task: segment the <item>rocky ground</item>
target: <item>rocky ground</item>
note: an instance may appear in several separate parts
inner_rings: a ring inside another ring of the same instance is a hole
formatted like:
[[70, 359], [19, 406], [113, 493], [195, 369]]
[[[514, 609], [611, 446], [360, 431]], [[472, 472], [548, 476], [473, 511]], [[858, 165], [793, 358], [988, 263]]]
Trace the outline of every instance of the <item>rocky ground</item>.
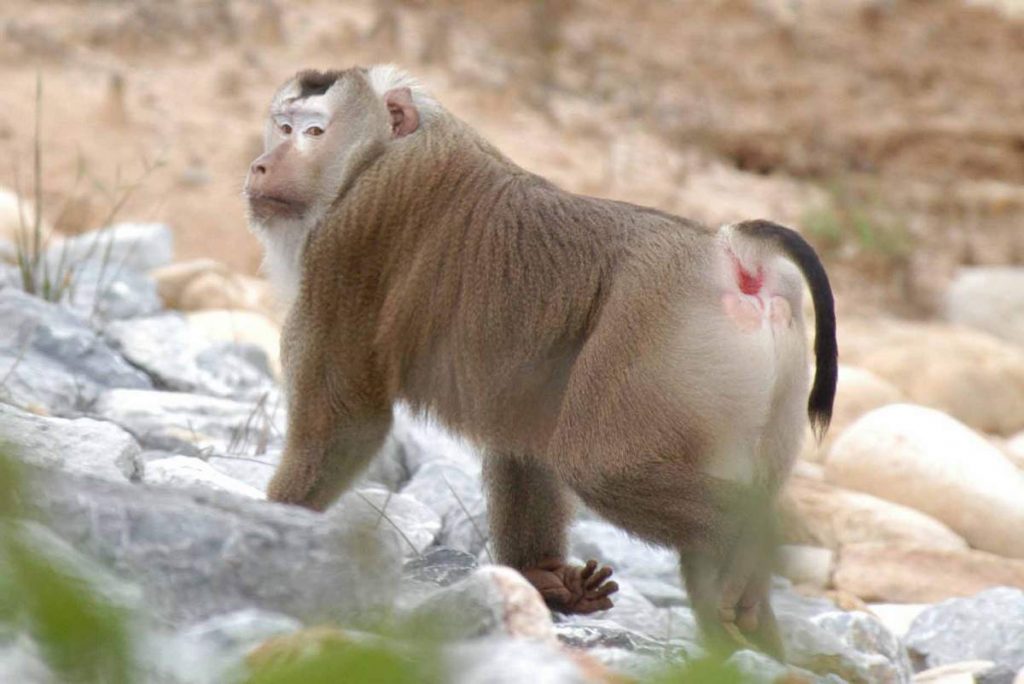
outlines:
[[[703, 653], [673, 553], [638, 542], [584, 510], [572, 528], [572, 554], [612, 564], [622, 588], [613, 610], [588, 617], [553, 616], [519, 575], [490, 563], [479, 463], [467, 445], [401, 411], [387, 446], [358, 487], [324, 516], [265, 502], [263, 493], [281, 449], [284, 415], [275, 363], [277, 327], [265, 313], [262, 281], [237, 276], [211, 262], [173, 262], [172, 233], [164, 224], [123, 224], [52, 247], [47, 259], [76, 253], [80, 284], [65, 303], [55, 304], [21, 291], [15, 267], [4, 265], [0, 301], [0, 428], [11, 454], [28, 469], [18, 533], [57, 567], [128, 610], [136, 622], [134, 646], [140, 682], [232, 682], [245, 673], [246, 655], [352, 638], [402, 638], [380, 624], [429, 624], [428, 633], [444, 637], [438, 651], [445, 681], [621, 681], [615, 676], [649, 677], [668, 663], [693, 661]], [[1024, 278], [1024, 271], [976, 269], [962, 275], [950, 290], [950, 323], [843, 322], [844, 358], [834, 428], [821, 447], [808, 446], [779, 507], [785, 535], [773, 597], [786, 642], [790, 670], [748, 650], [732, 659], [755, 682], [803, 673], [807, 681], [864, 682], [953, 681], [1012, 682], [1024, 665], [1024, 342], [1014, 337], [1024, 306], [1024, 288], [1007, 288], [1020, 299], [990, 306], [979, 281]], [[0, 681], [48, 681], [46, 661], [31, 628], [0, 628]]]

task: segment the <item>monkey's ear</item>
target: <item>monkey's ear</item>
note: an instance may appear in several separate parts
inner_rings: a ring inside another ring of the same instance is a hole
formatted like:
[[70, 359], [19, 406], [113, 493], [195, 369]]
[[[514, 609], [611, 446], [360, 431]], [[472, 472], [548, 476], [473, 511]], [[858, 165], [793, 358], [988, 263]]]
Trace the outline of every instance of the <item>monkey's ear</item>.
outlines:
[[419, 125], [419, 116], [418, 111], [412, 99], [411, 91], [407, 86], [390, 90], [383, 96], [391, 118], [391, 123], [393, 137], [401, 137], [416, 131]]

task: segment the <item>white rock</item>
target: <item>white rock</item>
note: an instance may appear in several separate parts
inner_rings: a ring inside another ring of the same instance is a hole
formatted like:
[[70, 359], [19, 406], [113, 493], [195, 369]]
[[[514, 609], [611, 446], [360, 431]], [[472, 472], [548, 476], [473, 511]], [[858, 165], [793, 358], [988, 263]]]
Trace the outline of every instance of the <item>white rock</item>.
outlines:
[[[31, 232], [35, 219], [35, 212], [33, 202], [25, 197], [21, 197], [11, 189], [0, 186], [0, 237], [15, 243], [17, 242], [17, 237], [25, 229]], [[43, 239], [47, 238], [51, 232], [49, 225], [44, 222], [41, 226]]]
[[300, 621], [282, 614], [248, 607], [235, 612], [219, 615], [188, 627], [168, 638], [155, 639], [145, 644], [148, 648], [144, 653], [148, 666], [173, 682], [187, 682], [191, 684], [219, 684], [233, 680], [244, 664], [245, 656], [255, 647], [273, 637], [297, 632], [303, 627]]
[[143, 369], [164, 387], [181, 392], [194, 392], [216, 396], [247, 399], [260, 397], [271, 388], [272, 374], [269, 363], [261, 349], [253, 346], [216, 342], [189, 325], [185, 318], [177, 312], [167, 312], [153, 316], [115, 321], [106, 327], [104, 335], [131, 363]]
[[116, 481], [137, 480], [142, 476], [143, 468], [140, 446], [128, 432], [113, 424], [86, 418], [72, 420], [43, 417], [0, 403], [0, 435], [11, 448], [12, 455], [19, 460], [38, 466], [60, 469], [72, 473]]
[[881, 319], [866, 321], [848, 320], [842, 323], [839, 333], [844, 361], [869, 370], [900, 388], [909, 401], [944, 411], [976, 430], [1003, 435], [1013, 434], [1024, 428], [1024, 349], [977, 330], [948, 324], [907, 322]]
[[1015, 464], [1020, 468], [1024, 469], [1024, 432], [1020, 432], [1006, 441], [1004, 445], [1004, 450]]
[[1024, 267], [978, 267], [962, 269], [951, 284], [947, 295], [946, 316], [952, 322], [973, 327], [1024, 347]]
[[500, 634], [551, 643], [557, 642], [550, 612], [537, 590], [515, 570], [504, 566], [486, 565], [478, 568], [465, 578], [431, 595], [413, 611], [414, 620], [426, 620], [448, 633], [450, 637], [464, 638]]
[[177, 487], [202, 487], [216, 491], [229, 493], [253, 499], [264, 499], [266, 495], [262, 491], [224, 474], [200, 459], [187, 456], [173, 456], [173, 457], [150, 461], [146, 467], [144, 482], [151, 485]]
[[281, 458], [282, 450], [276, 449], [262, 454], [251, 455], [213, 454], [206, 459], [207, 463], [220, 472], [227, 476], [244, 483], [261, 491], [265, 492]]
[[280, 343], [280, 327], [263, 314], [252, 311], [219, 309], [192, 312], [185, 316], [190, 327], [197, 331], [204, 337], [212, 340], [255, 345], [265, 352], [275, 374], [279, 379], [281, 372], [279, 355]]
[[670, 549], [650, 544], [629, 534], [616, 526], [602, 520], [577, 520], [569, 530], [571, 554], [584, 561], [594, 559], [613, 568], [615, 572], [625, 577], [638, 577], [655, 578], [677, 586], [681, 582], [678, 554]]
[[339, 503], [341, 507], [356, 506], [368, 507], [379, 516], [379, 524], [392, 527], [401, 536], [405, 543], [404, 551], [406, 555], [417, 556], [434, 543], [442, 526], [441, 518], [430, 508], [413, 497], [408, 495], [395, 493], [382, 488], [367, 488], [354, 491], [344, 496]]
[[437, 460], [443, 460], [455, 463], [468, 472], [480, 473], [481, 465], [480, 460], [469, 443], [448, 431], [433, 421], [416, 416], [403, 403], [395, 406], [392, 433], [401, 451], [407, 471], [412, 475], [426, 462]]
[[106, 258], [113, 266], [143, 272], [170, 263], [173, 257], [173, 234], [169, 225], [158, 223], [143, 223], [121, 222], [97, 231], [86, 232], [66, 240], [60, 245], [49, 249], [49, 258], [56, 263], [62, 256], [67, 262], [74, 263], [81, 261]]
[[808, 426], [802, 457], [814, 461], [822, 460], [837, 436], [858, 418], [873, 409], [889, 404], [906, 401], [901, 392], [894, 385], [868, 370], [846, 365], [840, 365], [838, 371], [838, 384], [830, 427], [820, 444], [815, 442]]
[[835, 550], [849, 544], [871, 542], [939, 549], [967, 549], [967, 543], [945, 524], [917, 510], [861, 492], [851, 491], [828, 483], [799, 476], [789, 478], [780, 497], [779, 506], [785, 540], [790, 543], [824, 547]]
[[93, 413], [124, 427], [138, 437], [146, 448], [198, 456], [207, 452], [250, 455], [262, 445], [271, 450], [281, 449], [286, 420], [280, 397], [243, 402], [230, 399], [178, 392], [118, 389], [105, 392], [93, 406]]
[[402, 491], [427, 505], [439, 515], [444, 524], [438, 539], [440, 544], [476, 555], [482, 551], [489, 537], [486, 502], [479, 471], [468, 471], [458, 464], [440, 460], [426, 462], [420, 466]]
[[913, 684], [974, 684], [980, 680], [980, 676], [996, 667], [994, 662], [985, 660], [975, 660], [934, 667], [915, 674], [913, 678]]
[[930, 604], [873, 603], [868, 606], [870, 610], [892, 633], [901, 638], [907, 633], [912, 623]]
[[1024, 558], [1024, 476], [997, 448], [962, 424], [938, 411], [919, 406], [900, 404], [877, 409], [858, 420], [834, 444], [826, 463], [826, 475], [829, 481], [917, 509], [945, 523], [975, 548], [1014, 558]]
[[809, 586], [823, 589], [829, 586], [835, 555], [831, 549], [818, 547], [795, 545], [782, 545], [776, 551], [779, 568], [779, 573], [796, 584]]

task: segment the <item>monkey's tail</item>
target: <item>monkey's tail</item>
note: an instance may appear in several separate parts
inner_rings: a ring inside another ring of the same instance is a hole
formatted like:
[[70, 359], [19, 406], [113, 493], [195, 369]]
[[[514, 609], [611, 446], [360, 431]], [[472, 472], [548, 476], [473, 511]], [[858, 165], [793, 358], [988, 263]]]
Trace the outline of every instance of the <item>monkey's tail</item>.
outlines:
[[815, 375], [808, 403], [808, 414], [815, 436], [819, 441], [827, 430], [831, 419], [837, 383], [838, 353], [833, 293], [825, 270], [815, 251], [800, 234], [790, 229], [766, 220], [752, 220], [734, 224], [733, 228], [742, 234], [756, 239], [771, 241], [795, 263], [803, 274], [811, 293], [816, 319], [814, 348], [816, 361]]

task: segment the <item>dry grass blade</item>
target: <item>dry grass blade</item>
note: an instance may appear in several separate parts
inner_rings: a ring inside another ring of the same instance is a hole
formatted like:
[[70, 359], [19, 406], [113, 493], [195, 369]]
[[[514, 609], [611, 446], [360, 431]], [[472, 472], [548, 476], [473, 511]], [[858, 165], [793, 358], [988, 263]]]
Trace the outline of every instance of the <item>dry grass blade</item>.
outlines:
[[418, 557], [422, 559], [423, 555], [406, 534], [385, 511], [392, 496], [392, 492], [388, 492], [383, 508], [377, 506], [364, 495], [356, 490], [355, 494], [374, 510], [379, 514], [378, 526], [381, 520], [386, 520], [398, 533]]
[[494, 564], [494, 559], [489, 548], [489, 537], [483, 533], [476, 521], [461, 498], [447, 479], [442, 474], [442, 479], [455, 499], [460, 508], [469, 521], [475, 532], [479, 538], [483, 543], [483, 547], [489, 561]]

